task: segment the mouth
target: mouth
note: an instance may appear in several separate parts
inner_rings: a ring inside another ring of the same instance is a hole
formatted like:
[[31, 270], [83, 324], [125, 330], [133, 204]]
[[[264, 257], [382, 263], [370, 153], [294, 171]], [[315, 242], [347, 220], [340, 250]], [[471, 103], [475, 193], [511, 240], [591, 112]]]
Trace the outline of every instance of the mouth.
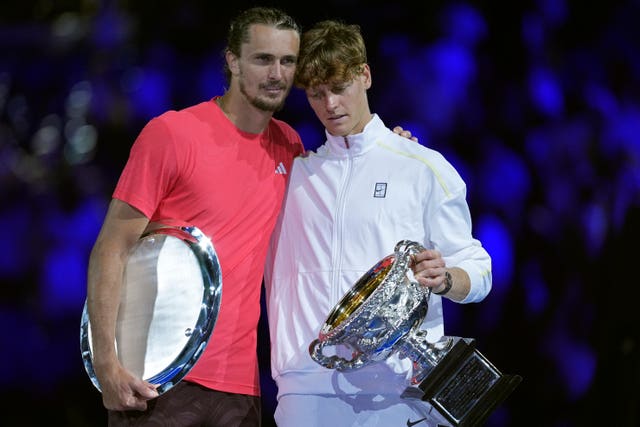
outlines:
[[273, 95], [277, 95], [285, 91], [287, 86], [279, 84], [277, 85], [266, 85], [262, 86], [262, 89], [268, 93]]
[[341, 115], [332, 115], [327, 118], [329, 122], [335, 122], [339, 121], [347, 116], [345, 115], [347, 114], [343, 114]]

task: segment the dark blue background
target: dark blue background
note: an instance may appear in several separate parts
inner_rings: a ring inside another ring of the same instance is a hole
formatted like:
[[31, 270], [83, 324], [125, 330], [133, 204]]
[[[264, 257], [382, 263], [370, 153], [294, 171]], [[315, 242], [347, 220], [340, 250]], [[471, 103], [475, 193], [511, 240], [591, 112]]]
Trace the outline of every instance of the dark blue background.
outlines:
[[[272, 2], [293, 14], [305, 27], [322, 18], [338, 18], [361, 25], [368, 45], [374, 85], [369, 93], [372, 108], [389, 126], [400, 124], [418, 136], [421, 143], [444, 153], [466, 179], [475, 232], [493, 256], [494, 289], [481, 304], [445, 307], [447, 334], [476, 338], [480, 350], [505, 372], [521, 374], [525, 380], [489, 420], [488, 426], [640, 426], [640, 314], [637, 308], [640, 211], [640, 1], [636, 0], [597, 2], [550, 0], [509, 2], [399, 1], [333, 1], [320, 2]], [[0, 21], [0, 415], [3, 425], [54, 425], [81, 426], [106, 424], [100, 398], [85, 374], [79, 351], [79, 319], [85, 296], [87, 260], [116, 181], [135, 136], [148, 119], [168, 109], [179, 109], [222, 93], [221, 52], [229, 18], [254, 2], [236, 1], [225, 7], [206, 1], [37, 1], [4, 1]], [[323, 141], [323, 132], [301, 92], [295, 89], [280, 117], [299, 130], [307, 147], [314, 148]], [[259, 353], [263, 368], [265, 425], [270, 425], [275, 392], [268, 370], [268, 342], [262, 322]]]

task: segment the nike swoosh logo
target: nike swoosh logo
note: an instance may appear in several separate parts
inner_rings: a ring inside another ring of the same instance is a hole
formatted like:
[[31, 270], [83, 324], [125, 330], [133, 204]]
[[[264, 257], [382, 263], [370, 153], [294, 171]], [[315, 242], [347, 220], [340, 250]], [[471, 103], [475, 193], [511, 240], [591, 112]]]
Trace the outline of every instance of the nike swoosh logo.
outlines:
[[408, 419], [406, 425], [408, 426], [406, 427], [411, 427], [426, 420], [427, 420], [426, 416], [425, 418], [415, 421], [413, 421], [413, 422]]

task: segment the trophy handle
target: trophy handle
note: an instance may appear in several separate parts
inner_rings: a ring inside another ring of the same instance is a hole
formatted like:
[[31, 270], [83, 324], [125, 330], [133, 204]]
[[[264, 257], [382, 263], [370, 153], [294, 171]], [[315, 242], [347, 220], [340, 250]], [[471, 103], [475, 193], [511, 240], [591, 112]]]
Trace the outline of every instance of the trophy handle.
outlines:
[[408, 240], [402, 240], [397, 243], [394, 249], [396, 256], [402, 270], [406, 270], [410, 267], [412, 256], [427, 249], [424, 246], [417, 242]]
[[400, 240], [396, 245], [394, 249], [395, 253], [401, 252], [404, 254], [414, 254], [427, 249], [424, 246], [417, 242], [409, 240]]
[[[394, 251], [402, 269], [405, 270], [409, 269], [412, 260], [412, 256], [427, 249], [423, 245], [417, 242], [409, 240], [401, 240], [395, 245]], [[432, 292], [432, 288], [429, 287], [426, 291], [425, 296], [427, 304], [429, 303], [430, 296]]]
[[347, 371], [357, 369], [368, 363], [369, 358], [364, 352], [354, 352], [353, 358], [350, 361], [339, 356], [325, 356], [322, 351], [326, 345], [334, 345], [329, 342], [324, 342], [316, 338], [309, 346], [309, 353], [314, 361], [329, 369], [335, 369], [339, 371]]

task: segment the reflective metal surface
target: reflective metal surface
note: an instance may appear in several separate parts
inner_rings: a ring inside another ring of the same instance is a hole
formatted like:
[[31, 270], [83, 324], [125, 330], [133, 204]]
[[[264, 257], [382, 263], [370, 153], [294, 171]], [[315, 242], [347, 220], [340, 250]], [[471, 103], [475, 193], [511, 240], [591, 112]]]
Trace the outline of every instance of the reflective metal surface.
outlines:
[[[197, 227], [163, 227], [145, 234], [134, 246], [125, 266], [123, 286], [116, 327], [116, 348], [119, 359], [123, 366], [134, 374], [158, 386], [157, 391], [161, 394], [167, 391], [183, 378], [195, 364], [207, 344], [216, 322], [222, 294], [222, 275], [217, 255], [211, 242]], [[86, 301], [81, 319], [80, 343], [82, 357], [86, 371], [96, 388], [101, 389], [94, 372], [91, 329]]]
[[[318, 338], [310, 344], [309, 352], [313, 360], [327, 368], [346, 371], [360, 368], [372, 362], [384, 360], [393, 352], [413, 362], [412, 376], [402, 397], [428, 401], [442, 418], [437, 425], [463, 427], [473, 427], [482, 425], [490, 414], [516, 387], [523, 379], [517, 375], [504, 375], [483, 355], [477, 350], [473, 339], [444, 336], [436, 342], [427, 342], [427, 332], [419, 328], [427, 313], [431, 291], [412, 280], [410, 265], [411, 255], [425, 249], [416, 242], [402, 241], [396, 245], [393, 254], [384, 258], [363, 275], [331, 311], [322, 327]], [[346, 359], [336, 355], [326, 356], [322, 349], [333, 346], [344, 346], [352, 351], [352, 359]]]
[[[357, 369], [371, 362], [385, 359], [399, 345], [399, 340], [417, 327], [426, 316], [430, 290], [409, 279], [407, 274], [409, 270], [410, 256], [422, 250], [422, 246], [415, 242], [401, 241], [396, 246], [393, 254], [385, 257], [364, 274], [334, 308], [328, 316], [319, 334], [319, 338], [312, 342], [309, 349], [311, 357], [318, 363], [328, 368], [343, 370]], [[336, 356], [324, 356], [323, 347], [342, 345], [349, 347], [354, 353], [353, 359], [349, 360]]]

